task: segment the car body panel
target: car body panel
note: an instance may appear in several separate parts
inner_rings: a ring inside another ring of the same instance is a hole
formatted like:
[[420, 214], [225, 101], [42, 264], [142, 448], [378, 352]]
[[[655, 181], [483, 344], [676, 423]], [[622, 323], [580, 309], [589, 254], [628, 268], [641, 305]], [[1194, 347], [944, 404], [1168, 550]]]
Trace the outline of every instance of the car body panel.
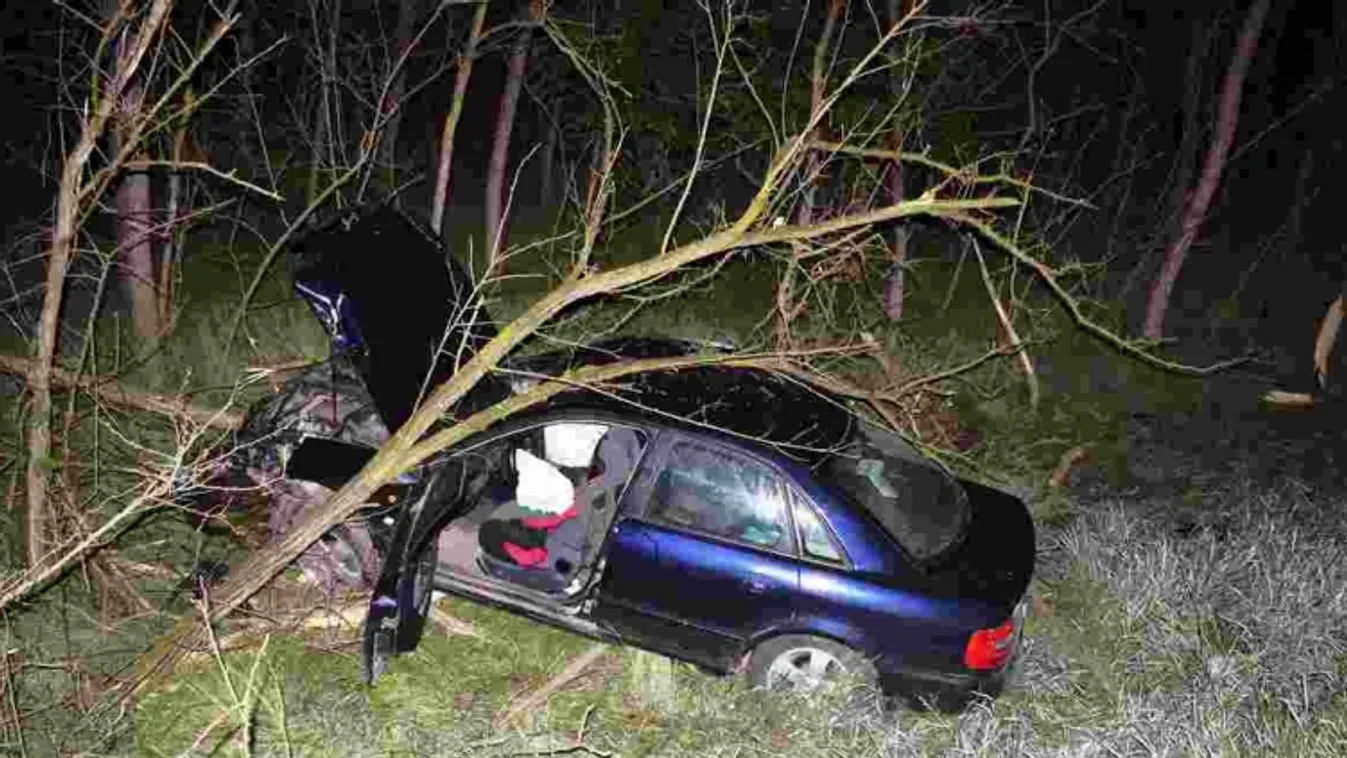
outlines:
[[677, 636], [680, 647], [693, 648], [697, 658], [712, 666], [736, 659], [749, 641], [764, 629], [789, 627], [795, 613], [793, 599], [798, 588], [799, 571], [795, 560], [724, 541], [714, 540], [630, 517], [619, 522], [606, 555], [607, 567], [598, 589], [594, 616], [636, 636], [649, 637], [652, 627]]

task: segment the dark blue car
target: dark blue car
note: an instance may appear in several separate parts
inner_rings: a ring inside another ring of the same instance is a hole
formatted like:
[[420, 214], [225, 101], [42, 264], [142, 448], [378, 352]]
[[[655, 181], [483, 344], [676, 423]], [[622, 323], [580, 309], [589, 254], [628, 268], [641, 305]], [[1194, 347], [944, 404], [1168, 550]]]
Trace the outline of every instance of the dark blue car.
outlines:
[[[744, 671], [758, 686], [810, 688], [840, 672], [873, 679], [889, 692], [996, 692], [1015, 653], [1035, 552], [1033, 525], [1024, 503], [1007, 493], [955, 477], [887, 429], [862, 421], [843, 401], [787, 376], [756, 370], [704, 367], [638, 375], [600, 392], [576, 389], [469, 439], [423, 465], [318, 547], [344, 557], [347, 576], [372, 590], [364, 643], [365, 677], [373, 682], [393, 655], [416, 648], [436, 589], [487, 603], [592, 637], [639, 646], [725, 673]], [[453, 373], [453, 363], [493, 334], [480, 312], [467, 313], [464, 278], [438, 247], [401, 216], [382, 209], [354, 216], [307, 236], [297, 250], [296, 284], [334, 335], [334, 362], [315, 371], [361, 378], [342, 385], [341, 411], [394, 428], [410, 413], [422, 388]], [[302, 418], [306, 434], [286, 436], [282, 427], [295, 421], [272, 401], [256, 410], [246, 435], [283, 445], [286, 477], [337, 486], [354, 472], [386, 431], [352, 434]], [[459, 416], [507, 397], [535, 379], [581, 365], [709, 349], [677, 340], [614, 340], [510, 361], [505, 370], [479, 386], [457, 411]], [[406, 304], [430, 298], [435, 308], [408, 311]], [[389, 250], [409, 263], [391, 265]]]

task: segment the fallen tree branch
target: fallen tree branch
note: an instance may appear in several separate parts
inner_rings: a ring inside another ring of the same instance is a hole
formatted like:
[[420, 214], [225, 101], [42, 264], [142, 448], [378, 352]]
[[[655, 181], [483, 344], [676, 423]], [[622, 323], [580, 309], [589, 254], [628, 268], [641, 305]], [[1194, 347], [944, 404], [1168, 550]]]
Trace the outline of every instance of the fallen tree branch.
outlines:
[[516, 699], [494, 720], [493, 727], [499, 731], [509, 726], [511, 722], [523, 714], [534, 710], [546, 702], [551, 695], [578, 679], [609, 650], [609, 646], [602, 643], [594, 643], [585, 652], [573, 658], [562, 671], [538, 688], [524, 694]]
[[1028, 386], [1031, 411], [1036, 411], [1039, 404], [1040, 393], [1038, 377], [1031, 359], [1018, 333], [1014, 327], [1013, 321], [997, 294], [996, 289], [976, 238], [972, 242], [986, 291], [1009, 344], [1015, 348], [1017, 359], [1026, 378]]
[[93, 531], [79, 538], [70, 540], [63, 546], [41, 556], [22, 575], [0, 585], [0, 610], [25, 597], [68, 569], [72, 564], [108, 542], [125, 527], [129, 525], [155, 505], [160, 504], [168, 494], [169, 486], [167, 482], [157, 483]]
[[958, 216], [954, 220], [973, 229], [1002, 250], [1033, 270], [1053, 295], [1066, 310], [1076, 325], [1088, 334], [1120, 352], [1150, 366], [1181, 375], [1204, 377], [1247, 363], [1250, 359], [1242, 357], [1197, 367], [1164, 359], [1148, 351], [1135, 342], [1125, 339], [1086, 316], [1075, 298], [1070, 295], [1057, 279], [1057, 272], [1050, 266], [1027, 253], [1011, 240], [998, 232], [988, 223], [970, 216]]
[[[734, 365], [778, 369], [780, 362], [765, 356], [698, 356], [634, 361], [581, 369], [503, 401], [423, 440], [429, 429], [521, 343], [555, 315], [577, 302], [655, 281], [689, 265], [731, 251], [755, 245], [808, 239], [905, 216], [962, 217], [971, 211], [1014, 206], [1017, 199], [994, 197], [971, 200], [940, 200], [931, 195], [868, 212], [840, 217], [814, 226], [785, 226], [750, 232], [750, 228], [766, 213], [773, 193], [762, 189], [735, 223], [710, 236], [648, 260], [592, 274], [584, 267], [575, 267], [562, 284], [538, 300], [477, 352], [460, 370], [434, 390], [361, 472], [319, 508], [313, 510], [279, 542], [253, 556], [215, 593], [212, 618], [222, 617], [246, 601], [323, 534], [358, 510], [378, 487], [438, 452], [516, 412], [580, 384], [596, 383], [635, 373], [701, 365]], [[196, 619], [184, 618], [139, 662], [139, 687], [169, 668], [185, 644], [200, 633]], [[796, 150], [786, 149], [768, 171], [766, 184], [773, 187]]]
[[1088, 448], [1084, 446], [1075, 446], [1062, 455], [1048, 479], [1048, 486], [1055, 489], [1059, 489], [1065, 487], [1073, 470], [1088, 459]]
[[[193, 404], [181, 395], [168, 395], [131, 390], [121, 386], [114, 378], [103, 376], [83, 376], [52, 366], [50, 370], [49, 383], [52, 388], [85, 390], [91, 393], [100, 400], [114, 405], [168, 415], [185, 419], [199, 425], [232, 430], [242, 426], [243, 413], [222, 408], [209, 408]], [[36, 360], [0, 354], [0, 371], [27, 377], [35, 371]]]
[[1085, 200], [1066, 196], [1035, 185], [1031, 182], [1006, 173], [988, 174], [980, 173], [972, 169], [962, 169], [936, 160], [923, 153], [877, 148], [867, 148], [827, 141], [817, 140], [810, 143], [810, 148], [817, 151], [851, 156], [857, 158], [915, 164], [932, 169], [944, 175], [948, 179], [975, 185], [1004, 184], [1042, 195], [1057, 201], [1085, 208], [1095, 209], [1094, 205]]

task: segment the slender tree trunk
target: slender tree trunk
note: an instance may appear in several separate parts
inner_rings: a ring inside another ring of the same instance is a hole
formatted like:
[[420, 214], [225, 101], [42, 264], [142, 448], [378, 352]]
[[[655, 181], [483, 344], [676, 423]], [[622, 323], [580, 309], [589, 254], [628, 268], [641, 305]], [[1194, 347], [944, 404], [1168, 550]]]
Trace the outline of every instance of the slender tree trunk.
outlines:
[[[333, 96], [335, 85], [334, 69], [336, 65], [337, 43], [342, 10], [341, 0], [331, 0], [325, 55], [320, 64], [322, 73], [321, 90], [315, 127], [316, 135], [314, 140], [307, 188], [306, 205], [311, 205], [320, 194], [320, 177], [324, 164], [325, 152], [329, 169], [337, 165], [335, 146], [338, 140], [338, 129], [332, 114], [338, 103]], [[310, 0], [311, 21], [316, 36], [321, 28], [318, 19], [316, 0]], [[322, 41], [315, 37], [315, 48]]]
[[[493, 255], [505, 247], [505, 221], [504, 214], [506, 182], [509, 148], [518, 102], [527, 65], [529, 46], [532, 36], [532, 26], [525, 26], [520, 32], [508, 62], [506, 79], [498, 106], [488, 172], [485, 203], [486, 209], [487, 243]], [[541, 21], [543, 9], [542, 0], [531, 0], [529, 14], [532, 21]]]
[[449, 194], [451, 173], [456, 130], [460, 119], [476, 55], [477, 47], [483, 33], [487, 2], [481, 2], [475, 10], [467, 42], [459, 56], [450, 111], [446, 116], [439, 147], [438, 167], [432, 211], [431, 225], [436, 234], [442, 234], [442, 225]]
[[[908, 248], [908, 231], [904, 224], [898, 223], [893, 226], [889, 260], [890, 268], [886, 278], [885, 289], [885, 314], [890, 321], [898, 321], [902, 319], [905, 293], [905, 270]], [[887, 186], [888, 202], [893, 205], [905, 201], [904, 186], [904, 167], [901, 161], [891, 161], [887, 168]], [[892, 149], [899, 152], [902, 148], [902, 136], [896, 130], [892, 135]]]
[[131, 301], [135, 333], [142, 339], [154, 339], [160, 335], [159, 309], [154, 262], [153, 228], [154, 216], [151, 198], [151, 181], [148, 172], [138, 171], [125, 176], [117, 189], [115, 200], [118, 256], [121, 270]]
[[541, 175], [539, 185], [539, 205], [545, 208], [551, 206], [554, 192], [556, 155], [559, 132], [555, 125], [549, 122], [541, 158]]
[[[827, 10], [823, 29], [815, 48], [812, 63], [810, 83], [810, 114], [816, 112], [821, 106], [826, 89], [827, 77], [827, 63], [831, 40], [838, 19], [846, 4], [846, 0], [830, 0]], [[805, 162], [805, 178], [808, 183], [806, 187], [796, 214], [796, 223], [803, 225], [811, 224], [815, 216], [815, 200], [817, 189], [817, 176], [821, 167], [821, 159], [818, 151], [811, 151]], [[823, 125], [821, 123], [815, 135], [816, 140], [822, 138]]]
[[[398, 68], [388, 94], [388, 106], [390, 115], [384, 127], [379, 146], [380, 156], [379, 164], [387, 173], [390, 188], [396, 187], [396, 146], [403, 114], [401, 103], [406, 88], [407, 66], [403, 65]], [[395, 39], [395, 54], [389, 57], [389, 67], [393, 66], [413, 42], [416, 18], [419, 4], [417, 0], [399, 0], [398, 11], [394, 35]]]
[[[175, 168], [170, 171], [168, 178], [167, 201], [161, 247], [157, 287], [160, 325], [166, 335], [171, 330], [174, 302], [174, 276], [180, 256], [178, 221], [188, 203], [186, 197], [190, 180], [185, 171]], [[176, 165], [188, 159], [188, 118], [185, 117], [174, 132], [172, 160]], [[190, 88], [184, 95], [184, 109], [188, 114], [192, 113], [195, 99]]]
[[[107, 84], [103, 98], [83, 124], [79, 140], [64, 161], [58, 192], [54, 226], [48, 251], [44, 299], [39, 325], [35, 361], [28, 375], [28, 386], [33, 398], [28, 435], [26, 474], [27, 518], [27, 549], [30, 568], [38, 565], [45, 558], [48, 514], [48, 468], [51, 446], [51, 399], [52, 365], [59, 337], [59, 319], [66, 273], [78, 230], [82, 179], [88, 161], [154, 37], [165, 22], [172, 5], [171, 0], [156, 0], [141, 25], [133, 42], [119, 50], [116, 56], [116, 72]], [[111, 25], [120, 21], [118, 8], [113, 7], [107, 17]]]
[[1246, 18], [1223, 82], [1216, 127], [1199, 182], [1185, 210], [1181, 233], [1168, 250], [1161, 270], [1150, 291], [1143, 332], [1148, 339], [1159, 339], [1163, 333], [1164, 320], [1172, 291], [1188, 252], [1197, 235], [1204, 217], [1219, 186], [1222, 172], [1236, 133], [1243, 83], [1256, 52], [1258, 39], [1271, 4], [1270, 0], [1256, 0]]
[[[802, 245], [794, 243], [791, 247], [793, 256], [777, 287], [775, 307], [776, 312], [775, 341], [778, 349], [789, 349], [793, 343], [791, 324], [802, 309], [796, 301], [795, 282], [797, 273], [795, 261], [806, 252]], [[827, 82], [827, 63], [831, 40], [839, 18], [847, 0], [830, 0], [826, 13], [824, 26], [814, 50], [810, 78], [810, 118], [822, 108]], [[816, 207], [817, 194], [823, 159], [819, 151], [810, 150], [804, 161], [804, 189], [799, 203], [795, 210], [795, 223], [801, 225], [813, 224], [818, 215]], [[822, 121], [814, 130], [813, 139], [818, 140], [823, 137], [826, 129]]]
[[[903, 313], [905, 290], [905, 268], [907, 259], [909, 235], [907, 227], [902, 224], [895, 224], [892, 231], [889, 260], [890, 267], [885, 281], [885, 313], [888, 319], [895, 322], [901, 320]], [[904, 164], [900, 161], [891, 161], [887, 168], [887, 186], [888, 202], [895, 204], [904, 201]], [[889, 25], [897, 24], [910, 10], [910, 0], [888, 0]], [[902, 150], [903, 136], [896, 128], [891, 134], [891, 149], [896, 152]], [[896, 81], [900, 71], [895, 65], [890, 74], [891, 90], [895, 97], [901, 95]]]
[[[124, 288], [131, 305], [135, 334], [142, 339], [155, 339], [161, 334], [154, 262], [154, 213], [152, 204], [150, 175], [142, 170], [126, 174], [120, 181], [114, 196], [116, 254]], [[143, 90], [133, 84], [123, 92], [116, 102], [110, 152], [117, 154], [139, 111], [143, 98]], [[116, 0], [107, 0], [107, 15], [110, 19], [117, 10]], [[114, 55], [120, 55], [125, 41], [114, 42]]]

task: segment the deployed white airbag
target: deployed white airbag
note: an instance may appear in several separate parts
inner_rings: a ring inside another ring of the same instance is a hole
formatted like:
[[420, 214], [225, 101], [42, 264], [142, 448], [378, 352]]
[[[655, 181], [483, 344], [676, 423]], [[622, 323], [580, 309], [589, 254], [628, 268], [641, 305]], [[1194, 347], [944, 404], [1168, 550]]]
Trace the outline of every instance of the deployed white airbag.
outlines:
[[562, 514], [572, 505], [574, 498], [574, 484], [554, 466], [523, 449], [516, 449], [515, 454], [515, 464], [518, 477], [515, 496], [516, 502], [520, 507], [546, 514]]
[[573, 467], [587, 467], [591, 464], [597, 444], [608, 429], [607, 425], [575, 423], [550, 424], [544, 428], [544, 439], [545, 455], [547, 459], [558, 466]]

